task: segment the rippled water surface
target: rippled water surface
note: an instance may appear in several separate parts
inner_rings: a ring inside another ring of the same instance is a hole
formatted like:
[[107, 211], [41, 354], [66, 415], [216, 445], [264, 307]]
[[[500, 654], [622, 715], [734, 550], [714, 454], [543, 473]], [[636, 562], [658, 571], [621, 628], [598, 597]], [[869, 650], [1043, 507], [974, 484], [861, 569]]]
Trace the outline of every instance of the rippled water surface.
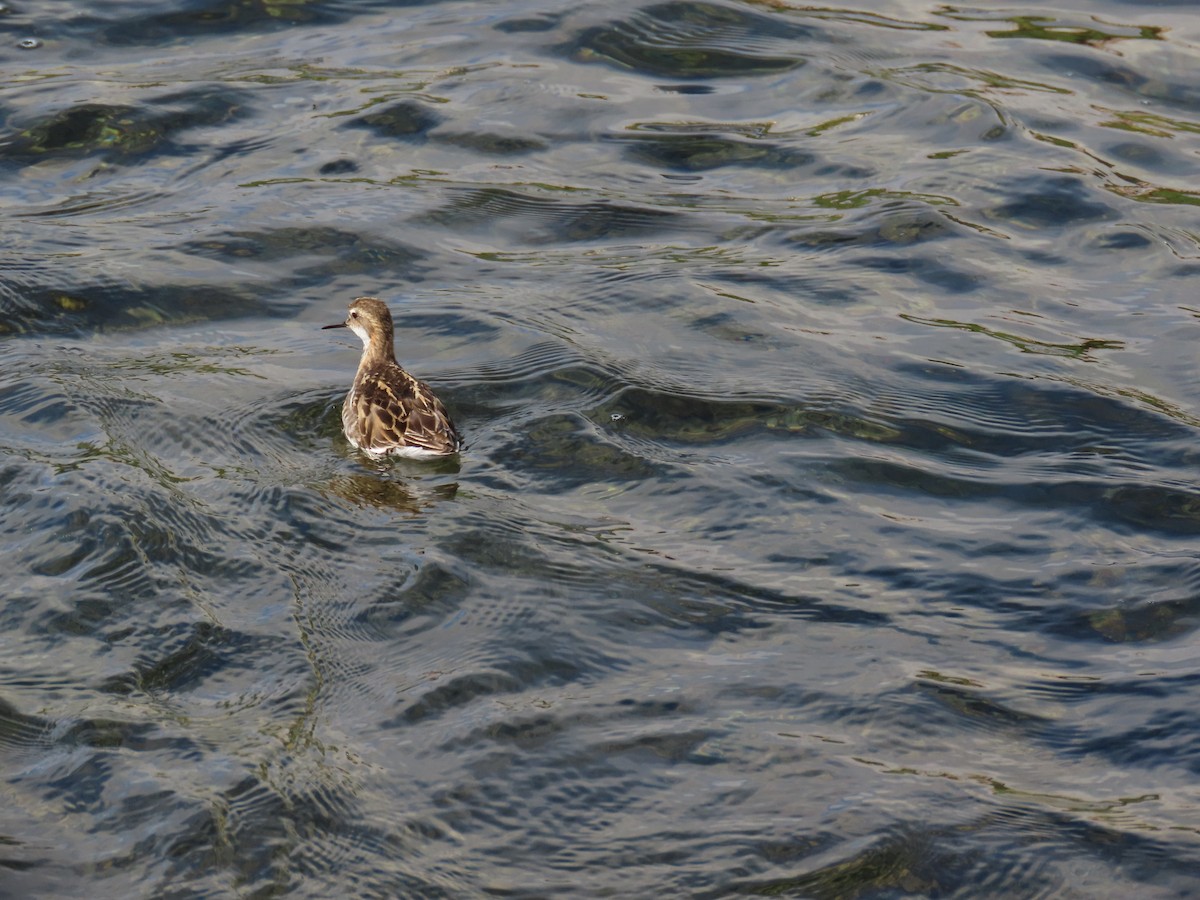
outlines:
[[[0, 897], [1185, 897], [1200, 894], [1200, 87], [1200, 12], [1189, 2], [952, 6], [911, 2], [816, 7], [784, 2], [308, 2], [304, 0], [6, 1], [0, 14], [0, 347], [0, 492], [5, 569], [0, 607]], [[340, 434], [339, 408], [359, 355], [352, 335], [319, 331], [361, 294], [392, 304], [401, 361], [439, 390], [470, 443], [458, 461], [374, 463], [354, 453]]]

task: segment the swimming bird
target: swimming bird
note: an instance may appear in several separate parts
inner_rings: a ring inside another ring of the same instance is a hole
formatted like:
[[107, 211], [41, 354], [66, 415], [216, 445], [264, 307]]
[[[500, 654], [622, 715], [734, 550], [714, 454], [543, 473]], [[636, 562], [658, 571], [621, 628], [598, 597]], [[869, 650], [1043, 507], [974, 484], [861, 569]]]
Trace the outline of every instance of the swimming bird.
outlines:
[[395, 361], [393, 323], [388, 306], [377, 298], [359, 297], [350, 304], [345, 322], [323, 327], [327, 329], [348, 327], [363, 341], [363, 350], [356, 375], [342, 406], [342, 419], [345, 436], [352, 445], [373, 458], [388, 456], [430, 457], [451, 455], [461, 449], [463, 442], [446, 409], [427, 384], [413, 377]]

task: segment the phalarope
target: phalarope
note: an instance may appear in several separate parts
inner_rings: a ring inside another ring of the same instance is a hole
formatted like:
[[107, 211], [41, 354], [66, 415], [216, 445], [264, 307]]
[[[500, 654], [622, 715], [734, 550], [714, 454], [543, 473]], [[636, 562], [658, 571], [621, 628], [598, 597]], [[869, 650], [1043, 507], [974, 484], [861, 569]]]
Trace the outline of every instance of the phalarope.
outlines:
[[327, 329], [348, 327], [363, 341], [363, 350], [356, 375], [342, 407], [343, 431], [351, 444], [373, 458], [388, 456], [429, 457], [450, 455], [461, 449], [463, 442], [446, 409], [427, 384], [413, 377], [396, 362], [394, 352], [393, 321], [387, 305], [377, 298], [361, 297], [352, 302], [345, 322], [323, 327]]

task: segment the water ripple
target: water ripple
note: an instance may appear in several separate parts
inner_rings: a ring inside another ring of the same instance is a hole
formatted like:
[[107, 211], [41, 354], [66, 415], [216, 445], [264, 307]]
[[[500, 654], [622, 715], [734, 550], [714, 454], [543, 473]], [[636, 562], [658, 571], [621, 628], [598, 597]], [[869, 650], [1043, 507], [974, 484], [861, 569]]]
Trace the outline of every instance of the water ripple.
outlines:
[[806, 60], [794, 55], [794, 42], [811, 38], [817, 29], [792, 23], [781, 17], [773, 17], [719, 5], [696, 2], [669, 2], [646, 7], [626, 19], [585, 30], [576, 39], [571, 52], [582, 60], [600, 59], [653, 76], [675, 78], [730, 78], [740, 76], [778, 74], [802, 66]]

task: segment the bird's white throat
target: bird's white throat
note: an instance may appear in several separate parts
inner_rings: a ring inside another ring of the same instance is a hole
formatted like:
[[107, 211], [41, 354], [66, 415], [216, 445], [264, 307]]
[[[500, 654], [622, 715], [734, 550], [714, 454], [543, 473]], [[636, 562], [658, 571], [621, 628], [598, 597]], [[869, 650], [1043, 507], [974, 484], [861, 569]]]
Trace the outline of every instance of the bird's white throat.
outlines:
[[361, 322], [352, 319], [346, 324], [362, 341], [364, 348], [368, 347], [370, 343], [370, 337], [368, 332]]

